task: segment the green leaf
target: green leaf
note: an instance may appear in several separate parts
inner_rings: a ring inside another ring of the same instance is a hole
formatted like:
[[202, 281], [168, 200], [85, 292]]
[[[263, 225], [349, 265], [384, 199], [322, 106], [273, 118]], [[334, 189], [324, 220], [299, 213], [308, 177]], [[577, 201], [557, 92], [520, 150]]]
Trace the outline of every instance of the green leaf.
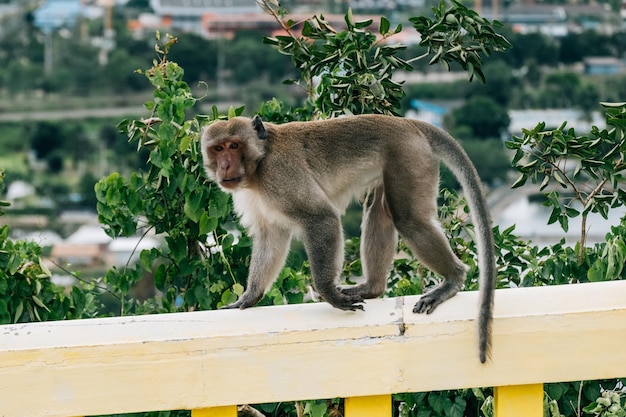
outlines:
[[245, 289], [244, 288], [241, 284], [237, 283], [235, 283], [234, 285], [233, 283], [232, 290], [233, 294], [240, 296], [242, 295]]
[[237, 299], [237, 296], [229, 289], [227, 289], [222, 293], [221, 298], [221, 304], [222, 306], [234, 303]]
[[52, 274], [48, 267], [45, 263], [43, 259], [44, 258], [39, 258], [39, 266], [42, 272], [38, 277], [39, 278], [48, 278], [52, 276]]
[[199, 235], [204, 235], [209, 233], [213, 231], [217, 228], [218, 222], [218, 218], [213, 216], [208, 216], [208, 212], [204, 211], [200, 217], [199, 224]]
[[465, 411], [467, 406], [466, 402], [461, 396], [455, 396], [454, 402], [451, 406], [445, 413], [447, 417], [462, 417], [465, 415]]
[[312, 404], [311, 403], [310, 412], [310, 417], [324, 417], [328, 408], [325, 402], [320, 401]]
[[204, 211], [204, 207], [202, 205], [202, 192], [191, 192], [187, 197], [184, 204], [183, 210], [186, 216], [195, 222], [199, 222], [200, 218]]
[[[80, 315], [87, 307], [89, 298], [87, 296], [82, 290], [75, 286], [72, 288], [71, 295], [71, 304], [75, 311], [75, 314]], [[90, 301], [93, 302], [93, 300]]]
[[49, 312], [50, 312], [49, 308], [44, 304], [38, 296], [34, 295], [31, 296], [31, 297], [35, 304], [39, 307]]
[[380, 20], [380, 33], [383, 35], [385, 35], [390, 32], [389, 31], [390, 25], [390, 21], [386, 18], [383, 15]]
[[557, 171], [553, 171], [553, 176], [558, 183], [564, 188], [567, 188], [567, 184], [561, 175]]
[[155, 285], [158, 289], [162, 291], [166, 289], [166, 268], [164, 264], [160, 264], [157, 268], [154, 274]]
[[14, 313], [13, 323], [18, 323], [20, 318], [21, 318], [23, 312], [23, 308], [24, 306], [23, 301], [20, 301], [16, 308], [15, 315]]
[[569, 206], [570, 205], [566, 205], [564, 206], [566, 214], [566, 215], [571, 218], [578, 217], [576, 216], [580, 215], [580, 211]]
[[20, 267], [21, 267], [22, 263], [20, 256], [16, 253], [12, 253], [9, 257], [9, 260], [6, 267], [10, 275], [15, 275], [15, 274]]
[[223, 249], [226, 250], [232, 247], [232, 246], [234, 242], [234, 237], [231, 233], [224, 235], [220, 243]]
[[348, 10], [344, 18], [346, 23], [349, 30], [353, 28], [354, 26], [354, 22], [351, 8], [348, 8]]
[[145, 249], [140, 252], [139, 260], [141, 265], [145, 271], [152, 271], [152, 265], [155, 259], [158, 254], [151, 250], [150, 250]]
[[547, 224], [552, 224], [556, 222], [560, 216], [560, 209], [559, 211], [558, 207], [553, 207], [553, 208], [549, 217]]
[[528, 169], [536, 166], [540, 161], [539, 159], [534, 159], [523, 165], [521, 165], [521, 168]]
[[369, 19], [367, 20], [355, 22], [354, 27], [357, 29], [363, 29], [369, 26], [373, 23], [373, 20]]
[[428, 403], [437, 414], [443, 414], [444, 410], [445, 410], [451, 406], [451, 401], [446, 397], [445, 397], [443, 393], [435, 392], [431, 392], [428, 396]]
[[511, 187], [512, 188], [518, 188], [522, 186], [526, 183], [527, 179], [528, 178], [526, 174], [522, 174], [513, 184]]
[[187, 252], [187, 245], [184, 236], [180, 235], [172, 235], [165, 237], [168, 247], [170, 251], [170, 255], [175, 263], [177, 263], [186, 258]]
[[178, 148], [179, 152], [183, 153], [188, 150], [190, 145], [192, 141], [192, 139], [190, 135], [184, 135], [180, 140]]
[[626, 107], [626, 102], [600, 102], [601, 105], [606, 108], [621, 108]]
[[293, 292], [289, 291], [291, 292], [286, 292], [284, 295], [287, 300], [288, 305], [289, 304], [300, 304], [304, 302], [304, 293], [300, 291], [298, 292]]
[[561, 227], [565, 232], [567, 232], [569, 228], [568, 219], [569, 218], [563, 215], [559, 215], [558, 220]]

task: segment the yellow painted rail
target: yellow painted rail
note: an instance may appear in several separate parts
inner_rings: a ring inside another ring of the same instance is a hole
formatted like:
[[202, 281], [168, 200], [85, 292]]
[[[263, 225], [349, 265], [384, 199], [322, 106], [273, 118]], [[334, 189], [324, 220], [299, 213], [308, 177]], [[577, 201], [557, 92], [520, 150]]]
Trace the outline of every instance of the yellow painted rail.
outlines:
[[322, 303], [247, 309], [11, 325], [0, 326], [0, 417], [65, 417], [161, 410], [189, 409], [194, 417], [235, 417], [237, 404], [245, 404], [340, 397], [346, 398], [345, 417], [391, 416], [391, 394], [472, 387], [496, 386], [495, 408], [497, 417], [542, 417], [542, 383], [626, 377], [626, 281], [610, 282], [497, 291], [492, 359], [484, 366], [478, 361], [476, 327], [477, 293], [465, 291], [442, 305], [432, 315], [417, 315], [410, 312], [418, 297], [369, 300], [365, 312], [342, 312]]

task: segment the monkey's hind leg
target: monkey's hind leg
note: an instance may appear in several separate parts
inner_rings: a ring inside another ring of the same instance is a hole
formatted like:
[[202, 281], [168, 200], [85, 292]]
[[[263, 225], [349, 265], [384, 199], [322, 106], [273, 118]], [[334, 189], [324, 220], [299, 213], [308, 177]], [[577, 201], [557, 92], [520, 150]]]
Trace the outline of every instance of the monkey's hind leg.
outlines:
[[457, 294], [462, 287], [465, 281], [467, 266], [460, 261], [452, 251], [446, 238], [439, 224], [432, 220], [418, 226], [409, 227], [401, 226], [400, 232], [407, 244], [419, 260], [432, 271], [444, 277], [442, 282], [422, 296], [413, 308], [413, 312], [431, 314], [438, 305]]
[[411, 197], [404, 195], [395, 188], [386, 187], [388, 202], [396, 228], [407, 245], [420, 262], [432, 271], [442, 276], [444, 280], [434, 288], [422, 296], [412, 310], [417, 313], [431, 313], [438, 305], [455, 295], [462, 287], [464, 283], [467, 269], [466, 265], [461, 262], [453, 252], [440, 224], [436, 220], [437, 213], [436, 196], [436, 176], [429, 177], [425, 173], [420, 180], [416, 176], [407, 182], [413, 181], [411, 189], [422, 191]]
[[362, 223], [360, 255], [364, 273], [366, 278], [366, 282], [353, 286], [340, 287], [342, 293], [348, 295], [360, 295], [363, 299], [375, 298], [383, 294], [386, 288], [388, 273], [397, 247], [397, 233], [385, 201], [384, 188], [381, 185], [367, 194], [365, 203]]

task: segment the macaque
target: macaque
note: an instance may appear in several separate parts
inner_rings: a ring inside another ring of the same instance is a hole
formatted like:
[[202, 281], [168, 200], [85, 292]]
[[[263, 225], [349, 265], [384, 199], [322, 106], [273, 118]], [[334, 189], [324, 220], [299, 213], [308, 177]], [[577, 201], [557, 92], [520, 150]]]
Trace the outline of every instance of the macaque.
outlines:
[[[443, 277], [443, 281], [420, 298], [412, 310], [416, 313], [431, 313], [437, 306], [457, 293], [464, 285], [467, 268], [453, 253], [437, 219], [437, 202], [440, 159], [452, 170], [461, 184], [469, 205], [476, 232], [480, 271], [479, 340], [480, 360], [484, 363], [490, 351], [492, 314], [496, 273], [494, 246], [489, 212], [478, 174], [463, 148], [447, 133], [424, 122], [383, 115], [359, 115], [319, 121], [286, 123], [279, 125], [263, 122], [259, 116], [252, 119], [241, 117], [212, 123], [202, 133], [201, 146], [205, 170], [209, 178], [232, 196], [236, 212], [254, 241], [246, 290], [238, 300], [224, 308], [246, 308], [255, 305], [276, 278], [286, 259], [292, 237], [302, 238], [310, 263], [314, 286], [321, 298], [336, 308], [347, 310], [363, 309], [363, 299], [379, 297], [384, 292], [399, 234], [416, 257], [427, 267]], [[352, 199], [365, 194], [360, 253], [366, 282], [352, 286], [337, 287], [343, 261], [343, 233], [340, 217]]]

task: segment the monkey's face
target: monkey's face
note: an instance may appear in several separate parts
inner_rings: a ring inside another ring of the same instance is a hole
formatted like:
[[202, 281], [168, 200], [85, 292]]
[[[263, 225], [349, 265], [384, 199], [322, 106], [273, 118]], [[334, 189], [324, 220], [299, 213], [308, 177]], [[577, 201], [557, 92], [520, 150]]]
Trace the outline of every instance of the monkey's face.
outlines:
[[245, 169], [243, 161], [245, 150], [245, 144], [236, 138], [231, 138], [209, 146], [206, 150], [209, 160], [215, 172], [215, 179], [222, 188], [226, 190], [233, 190], [240, 186], [245, 179]]
[[265, 151], [265, 141], [259, 138], [268, 136], [260, 119], [254, 123], [249, 119], [241, 117], [237, 117], [226, 121], [216, 121], [205, 129], [201, 136], [201, 148], [205, 170], [209, 178], [217, 183], [224, 191], [232, 192], [236, 189], [250, 186], [255, 180], [257, 163], [263, 158]]

